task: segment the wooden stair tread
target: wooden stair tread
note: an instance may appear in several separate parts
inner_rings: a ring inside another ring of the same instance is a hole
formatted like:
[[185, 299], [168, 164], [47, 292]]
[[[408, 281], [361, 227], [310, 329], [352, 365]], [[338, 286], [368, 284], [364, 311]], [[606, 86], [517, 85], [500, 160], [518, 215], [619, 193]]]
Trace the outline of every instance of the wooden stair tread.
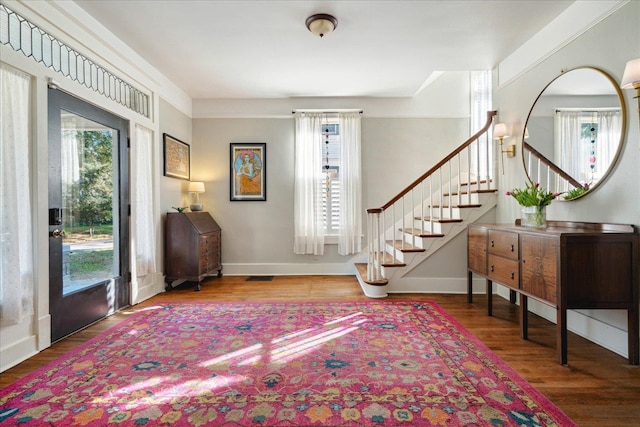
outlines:
[[[477, 208], [483, 206], [480, 204], [464, 204], [460, 205], [452, 205], [451, 208], [465, 209], [468, 208]], [[441, 206], [439, 205], [433, 205], [434, 210], [435, 209], [439, 209]], [[442, 205], [443, 210], [444, 209], [449, 209], [450, 206], [448, 206]]]
[[404, 263], [383, 263], [382, 266], [386, 268], [397, 267], [403, 267], [407, 265]]
[[434, 233], [422, 232], [422, 230], [413, 228], [406, 228], [404, 229], [400, 229], [400, 231], [406, 233], [414, 235], [420, 237], [428, 238], [433, 237], [444, 237], [444, 234], [440, 233]]
[[[401, 263], [403, 262], [396, 261], [392, 255], [386, 252], [382, 254], [382, 260], [380, 264], [381, 266], [386, 267], [402, 267], [406, 266], [406, 263]], [[377, 251], [374, 255], [374, 257], [377, 253]]]
[[[463, 182], [459, 183], [460, 186], [477, 185], [478, 185], [478, 181], [476, 179], [475, 181], [467, 182]], [[480, 182], [480, 184], [484, 184], [491, 183], [494, 181], [492, 180], [481, 179]]]
[[355, 263], [355, 266], [360, 276], [365, 283], [374, 286], [383, 286], [388, 284], [388, 279], [384, 278], [376, 280], [367, 280], [367, 263]]
[[[478, 189], [474, 190], [471, 190], [471, 194], [492, 193], [498, 192], [497, 191], [497, 189], [484, 189], [476, 190]], [[442, 197], [452, 197], [460, 195], [467, 195], [470, 193], [467, 191], [462, 190], [464, 191], [459, 192], [445, 193], [442, 194]]]
[[425, 249], [413, 246], [410, 243], [404, 242], [404, 248], [403, 245], [403, 240], [389, 240], [385, 242], [387, 244], [394, 247], [396, 250], [400, 250], [402, 252], [423, 252], [426, 250]]
[[451, 219], [452, 218], [434, 218], [426, 217], [422, 218], [418, 217], [414, 217], [415, 220], [421, 220], [429, 222], [442, 223], [456, 223], [463, 222], [463, 219], [459, 219], [455, 218]]

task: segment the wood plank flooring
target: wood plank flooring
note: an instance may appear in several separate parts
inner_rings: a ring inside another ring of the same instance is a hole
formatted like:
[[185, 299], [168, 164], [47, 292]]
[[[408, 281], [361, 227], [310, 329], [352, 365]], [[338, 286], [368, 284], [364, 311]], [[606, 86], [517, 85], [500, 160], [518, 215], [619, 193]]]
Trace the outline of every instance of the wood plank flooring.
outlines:
[[[400, 294], [389, 296], [394, 299], [429, 300], [435, 301], [504, 360], [522, 376], [558, 406], [580, 426], [623, 426], [640, 425], [640, 367], [628, 365], [626, 359], [574, 334], [569, 334], [568, 366], [557, 365], [555, 346], [555, 325], [534, 315], [530, 315], [529, 341], [522, 340], [519, 336], [517, 307], [502, 298], [494, 297], [493, 317], [486, 316], [486, 296], [474, 296], [474, 304], [468, 304], [464, 295], [419, 294]], [[194, 292], [193, 287], [184, 286], [156, 296], [138, 305], [126, 309], [64, 339], [30, 359], [0, 374], [0, 387], [4, 387], [121, 321], [137, 311], [161, 302], [216, 301], [283, 301], [350, 300], [365, 299], [355, 278], [351, 276], [277, 276], [271, 281], [246, 281], [246, 277], [222, 277], [204, 281], [201, 292]]]

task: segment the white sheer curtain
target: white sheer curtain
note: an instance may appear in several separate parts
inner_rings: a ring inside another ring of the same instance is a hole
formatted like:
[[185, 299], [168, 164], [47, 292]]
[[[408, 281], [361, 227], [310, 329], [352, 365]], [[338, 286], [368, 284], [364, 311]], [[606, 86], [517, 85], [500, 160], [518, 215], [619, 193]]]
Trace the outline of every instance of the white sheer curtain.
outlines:
[[622, 119], [620, 111], [605, 111], [597, 113], [597, 121], [598, 127], [596, 147], [596, 169], [599, 180], [606, 171], [606, 166], [603, 170], [603, 165], [607, 166], [612, 164], [614, 158], [617, 152], [618, 144], [620, 140], [620, 134], [622, 127]]
[[[621, 111], [596, 111], [590, 112], [578, 111], [566, 111], [558, 110], [555, 116], [555, 141], [562, 141], [562, 144], [554, 144], [560, 167], [582, 183], [588, 183], [593, 184], [599, 180], [604, 172], [603, 166], [610, 165], [617, 151], [618, 143], [620, 139], [621, 119]], [[590, 123], [596, 125], [594, 133], [583, 134], [582, 128], [584, 123]], [[590, 168], [592, 155], [594, 168]], [[593, 136], [595, 143], [590, 143]], [[592, 154], [592, 148], [596, 148]]]
[[339, 173], [341, 190], [340, 195], [340, 231], [338, 241], [338, 252], [341, 256], [361, 252], [362, 226], [361, 179], [361, 122], [360, 113], [339, 113], [339, 126], [341, 138], [340, 150], [340, 164]]
[[156, 256], [155, 233], [153, 205], [153, 170], [152, 166], [153, 152], [153, 132], [148, 129], [136, 124], [135, 131], [135, 138], [131, 147], [131, 158], [132, 168], [131, 172], [132, 186], [131, 191], [132, 223], [132, 234], [134, 238], [135, 262], [133, 266], [133, 277], [139, 277], [156, 272]]
[[584, 165], [588, 165], [588, 146], [581, 147], [581, 117], [582, 113], [579, 111], [556, 111], [554, 123], [555, 133], [554, 140], [563, 142], [558, 144], [554, 144], [555, 150], [554, 156], [558, 161], [560, 168], [576, 179], [588, 182], [588, 178], [581, 171]]
[[0, 319], [9, 324], [19, 324], [24, 318], [33, 314], [33, 299], [34, 291], [31, 208], [29, 139], [30, 95], [30, 77], [6, 66], [0, 64], [0, 116], [1, 120], [0, 143], [0, 241], [2, 255], [0, 259]]
[[307, 254], [322, 255], [324, 251], [324, 228], [322, 214], [322, 198], [321, 194], [322, 176], [322, 137], [321, 128], [323, 115], [319, 113], [297, 113], [295, 117], [294, 207], [294, 254]]

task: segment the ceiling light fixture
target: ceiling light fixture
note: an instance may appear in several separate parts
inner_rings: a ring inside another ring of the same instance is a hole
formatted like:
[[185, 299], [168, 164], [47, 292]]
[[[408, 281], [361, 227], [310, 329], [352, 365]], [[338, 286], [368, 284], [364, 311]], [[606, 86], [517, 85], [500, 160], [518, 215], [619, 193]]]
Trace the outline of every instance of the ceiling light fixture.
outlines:
[[306, 19], [305, 23], [310, 32], [321, 38], [330, 33], [334, 31], [337, 26], [338, 22], [334, 16], [327, 14], [314, 14]]

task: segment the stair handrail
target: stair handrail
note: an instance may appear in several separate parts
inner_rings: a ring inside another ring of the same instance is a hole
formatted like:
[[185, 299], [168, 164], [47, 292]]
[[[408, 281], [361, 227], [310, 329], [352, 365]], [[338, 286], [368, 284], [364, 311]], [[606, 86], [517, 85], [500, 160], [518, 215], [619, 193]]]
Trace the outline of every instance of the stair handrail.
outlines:
[[381, 212], [387, 209], [434, 173], [480, 137], [482, 135], [487, 132], [491, 126], [493, 119], [497, 114], [497, 111], [493, 110], [494, 111], [487, 111], [487, 119], [485, 124], [482, 128], [444, 158], [432, 167], [389, 201], [379, 208], [371, 208], [367, 209], [367, 213], [372, 213]]
[[[487, 119], [485, 125], [478, 131], [381, 207], [367, 209], [368, 251], [367, 276], [366, 282], [370, 284], [387, 283], [382, 273], [382, 267], [399, 265], [395, 250], [416, 250], [417, 235], [421, 237], [427, 233], [435, 238], [443, 236], [434, 231], [434, 220], [443, 221], [445, 212], [443, 197], [448, 199], [446, 210], [449, 219], [453, 219], [453, 207], [452, 199], [454, 181], [457, 188], [457, 207], [473, 207], [471, 200], [472, 193], [492, 192], [492, 175], [489, 169], [492, 162], [489, 156], [492, 151], [487, 135], [487, 144], [484, 148], [486, 162], [486, 190], [480, 189], [483, 182], [480, 167], [480, 145], [476, 153], [477, 167], [475, 174], [476, 189], [472, 191], [471, 162], [468, 163], [466, 181], [462, 181], [461, 156], [465, 149], [469, 160], [473, 144], [480, 141], [481, 136], [486, 135], [498, 111], [487, 111]], [[386, 237], [387, 230], [391, 230], [399, 225], [402, 231], [410, 234], [410, 239], [406, 243], [404, 238], [398, 239], [394, 233], [388, 243]], [[416, 206], [415, 199], [415, 190], [419, 190], [419, 217], [415, 216], [414, 210]], [[406, 228], [406, 223], [419, 218], [420, 228]], [[457, 177], [453, 178], [452, 163], [457, 160]], [[467, 186], [466, 196], [467, 204], [462, 203], [463, 185]], [[393, 254], [388, 256], [385, 247], [392, 247]], [[390, 227], [387, 227], [386, 215], [390, 215]], [[434, 206], [436, 198], [440, 198], [439, 206]], [[405, 207], [406, 199], [410, 204], [409, 211]], [[429, 188], [425, 199], [425, 183]], [[438, 184], [433, 188], [433, 180], [438, 180]], [[428, 221], [428, 230], [425, 229], [425, 221]], [[429, 214], [425, 215], [425, 204]]]
[[526, 142], [525, 140], [523, 147], [528, 151], [536, 158], [548, 167], [554, 172], [567, 181], [572, 185], [577, 188], [581, 188], [582, 184], [555, 164], [554, 162], [549, 159]]

